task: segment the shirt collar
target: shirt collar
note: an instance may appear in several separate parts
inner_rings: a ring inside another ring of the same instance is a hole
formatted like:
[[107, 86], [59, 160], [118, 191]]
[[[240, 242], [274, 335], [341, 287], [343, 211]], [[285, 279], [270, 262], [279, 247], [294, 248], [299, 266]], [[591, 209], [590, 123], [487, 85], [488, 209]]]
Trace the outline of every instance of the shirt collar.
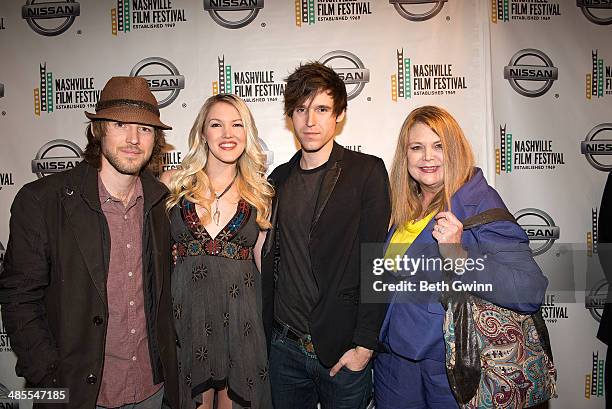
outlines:
[[[104, 205], [109, 202], [122, 202], [117, 198], [112, 196], [108, 191], [104, 185], [99, 172], [98, 173], [98, 192], [101, 205]], [[136, 182], [134, 193], [130, 201], [126, 207], [130, 207], [138, 201], [143, 199], [143, 192], [142, 183], [139, 177]]]

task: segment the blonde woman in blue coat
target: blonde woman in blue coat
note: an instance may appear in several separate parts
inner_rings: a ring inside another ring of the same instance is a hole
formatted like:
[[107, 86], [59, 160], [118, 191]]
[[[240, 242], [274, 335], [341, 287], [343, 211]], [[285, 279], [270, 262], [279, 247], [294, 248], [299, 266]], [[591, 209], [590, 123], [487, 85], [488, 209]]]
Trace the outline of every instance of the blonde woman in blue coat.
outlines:
[[[457, 278], [466, 283], [490, 283], [493, 291], [471, 292], [495, 304], [525, 313], [534, 313], [539, 309], [547, 286], [547, 280], [533, 259], [526, 234], [517, 224], [509, 221], [498, 221], [464, 232], [461, 221], [491, 208], [505, 208], [503, 201], [494, 189], [488, 185], [480, 169], [476, 168], [470, 146], [456, 120], [446, 110], [433, 106], [424, 106], [411, 112], [402, 126], [390, 176], [392, 195], [392, 224], [386, 256], [406, 255], [414, 259], [440, 258], [446, 261], [473, 258], [475, 249], [487, 255], [486, 270], [466, 272]], [[381, 330], [380, 341], [387, 346], [388, 353], [379, 354], [375, 362], [375, 396], [377, 409], [445, 409], [459, 407], [450, 389], [445, 368], [445, 346], [443, 338], [444, 309], [439, 300], [439, 293], [404, 293], [396, 293], [389, 307]], [[441, 271], [418, 270], [412, 276], [431, 282], [443, 279]]]

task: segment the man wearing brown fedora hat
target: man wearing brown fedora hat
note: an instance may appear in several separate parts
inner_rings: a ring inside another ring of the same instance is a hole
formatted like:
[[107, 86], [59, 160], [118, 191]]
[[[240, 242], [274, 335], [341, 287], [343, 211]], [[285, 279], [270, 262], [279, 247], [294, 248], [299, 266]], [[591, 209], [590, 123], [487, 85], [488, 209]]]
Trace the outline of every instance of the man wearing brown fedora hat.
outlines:
[[94, 113], [84, 113], [91, 121], [86, 132], [88, 141], [83, 161], [73, 169], [46, 177], [25, 185], [18, 193], [11, 208], [10, 235], [0, 279], [0, 302], [2, 306], [2, 319], [17, 357], [16, 374], [25, 378], [29, 386], [39, 388], [69, 388], [69, 403], [45, 404], [45, 407], [150, 409], [166, 406], [178, 408], [178, 396], [175, 332], [173, 327], [170, 288], [171, 253], [169, 224], [165, 211], [166, 188], [150, 173], [160, 164], [165, 142], [164, 130], [172, 129], [160, 121], [158, 105], [145, 80], [139, 77], [114, 77], [109, 80], [102, 91]]

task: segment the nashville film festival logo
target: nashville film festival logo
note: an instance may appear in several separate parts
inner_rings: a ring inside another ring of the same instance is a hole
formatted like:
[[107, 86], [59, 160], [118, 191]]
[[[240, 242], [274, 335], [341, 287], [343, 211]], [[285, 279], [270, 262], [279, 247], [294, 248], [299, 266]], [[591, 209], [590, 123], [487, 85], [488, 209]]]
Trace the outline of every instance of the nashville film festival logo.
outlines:
[[612, 123], [602, 123], [590, 130], [583, 141], [581, 141], [580, 150], [587, 160], [595, 169], [606, 172], [612, 171], [612, 163], [602, 162], [601, 157], [609, 157], [612, 153], [612, 140], [608, 135], [608, 139], [602, 138], [600, 134], [612, 132]]
[[558, 152], [553, 149], [553, 139], [543, 139], [513, 140], [513, 135], [507, 131], [507, 124], [499, 126], [499, 148], [495, 149], [496, 170], [496, 174], [509, 173], [515, 170], [553, 170], [560, 166], [565, 164], [563, 152]]
[[132, 30], [143, 29], [151, 29], [172, 28], [176, 26], [176, 23], [186, 22], [185, 14], [185, 10], [174, 8], [171, 0], [116, 0], [116, 7], [111, 9], [112, 34], [116, 35], [120, 32], [126, 33]]
[[285, 82], [275, 82], [275, 70], [239, 71], [233, 71], [232, 65], [225, 62], [225, 56], [218, 57], [218, 80], [212, 82], [212, 87], [213, 95], [228, 93], [236, 94], [247, 102], [271, 102], [278, 101], [280, 96], [284, 95], [285, 86]]
[[371, 9], [371, 1], [348, 0], [295, 0], [295, 18], [296, 26], [300, 27], [306, 24], [311, 25], [317, 22], [350, 21], [358, 21], [364, 16], [372, 14]]
[[551, 293], [546, 293], [544, 302], [541, 307], [541, 311], [543, 319], [545, 319], [547, 323], [553, 324], [568, 319], [568, 310], [567, 306], [560, 306], [556, 305], [556, 295]]
[[389, 0], [389, 4], [393, 5], [399, 15], [408, 20], [417, 22], [429, 20], [437, 15], [442, 9], [448, 0]]
[[592, 352], [592, 366], [591, 373], [585, 375], [585, 398], [589, 399], [592, 397], [600, 397], [604, 396], [604, 383], [605, 361], [604, 359], [599, 359], [599, 352]]
[[604, 60], [598, 57], [598, 50], [592, 50], [592, 58], [591, 62], [592, 64], [591, 73], [586, 75], [586, 98], [590, 100], [594, 97], [600, 98], [606, 95], [612, 95], [612, 67], [605, 65]]
[[323, 55], [319, 60], [319, 62], [333, 69], [338, 74], [345, 84], [347, 89], [347, 95], [349, 101], [356, 98], [364, 89], [370, 78], [370, 71], [365, 66], [361, 59], [354, 54], [343, 50], [336, 50]]
[[[515, 53], [511, 58], [508, 65], [504, 67], [504, 79], [507, 79], [513, 89], [521, 95], [528, 97], [538, 97], [544, 95], [552, 86], [554, 81], [558, 79], [558, 69], [554, 66], [552, 61], [546, 54], [539, 50], [535, 49], [522, 49]], [[536, 62], [544, 65], [532, 64]]]
[[48, 142], [39, 149], [35, 157], [31, 162], [31, 171], [36, 174], [38, 178], [54, 173], [58, 173], [75, 167], [83, 158], [83, 153], [79, 146], [69, 140], [57, 139]]
[[391, 86], [392, 100], [397, 101], [400, 99], [409, 99], [413, 96], [424, 95], [454, 95], [459, 91], [467, 89], [466, 80], [464, 76], [456, 76], [453, 72], [453, 64], [413, 64], [411, 58], [404, 56], [404, 50], [396, 49], [397, 72], [391, 76]]
[[9, 186], [14, 186], [13, 175], [11, 172], [0, 172], [0, 192], [4, 187]]
[[22, 17], [32, 29], [32, 30], [41, 35], [48, 36], [56, 36], [61, 34], [68, 30], [75, 20], [80, 14], [80, 4], [73, 0], [44, 2], [32, 0], [27, 0], [26, 4], [22, 7]]
[[515, 213], [514, 216], [517, 222], [525, 232], [529, 239], [532, 253], [535, 256], [543, 254], [551, 248], [556, 240], [560, 239], [560, 229], [549, 215], [545, 212], [541, 210], [533, 208], [525, 208]]
[[491, 0], [492, 10], [491, 18], [493, 23], [502, 22], [508, 22], [509, 20], [518, 21], [549, 21], [552, 17], [561, 15], [559, 2], [547, 0], [541, 0], [538, 2], [527, 2], [524, 0]]
[[577, 7], [579, 7], [586, 18], [593, 23], [599, 25], [607, 25], [612, 24], [612, 0], [576, 0]]
[[180, 74], [176, 66], [167, 59], [159, 57], [149, 57], [138, 62], [132, 69], [130, 73], [131, 77], [139, 76], [146, 79], [151, 90], [156, 96], [159, 108], [163, 108], [169, 105], [177, 99], [181, 90], [185, 88], [185, 80], [184, 76]]
[[230, 29], [236, 29], [244, 27], [254, 21], [261, 9], [264, 9], [264, 0], [204, 0], [204, 10], [208, 12], [212, 19], [220, 26]]
[[163, 153], [162, 158], [162, 171], [166, 171], [172, 169], [178, 169], [182, 161], [182, 151], [172, 151]]
[[101, 90], [94, 88], [94, 77], [88, 77], [54, 78], [53, 73], [47, 70], [47, 65], [44, 63], [39, 65], [39, 87], [34, 89], [34, 111], [35, 115], [40, 116], [42, 112], [52, 113], [54, 110], [94, 108], [99, 98]]

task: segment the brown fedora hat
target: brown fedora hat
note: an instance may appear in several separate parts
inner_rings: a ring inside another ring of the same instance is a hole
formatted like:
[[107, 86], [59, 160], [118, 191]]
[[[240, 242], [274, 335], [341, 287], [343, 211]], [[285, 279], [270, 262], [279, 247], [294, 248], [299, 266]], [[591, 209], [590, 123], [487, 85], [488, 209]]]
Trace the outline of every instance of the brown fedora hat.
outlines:
[[141, 77], [112, 77], [106, 84], [100, 94], [100, 98], [95, 107], [97, 113], [84, 112], [88, 119], [93, 120], [106, 120], [147, 125], [167, 130], [173, 129], [171, 127], [164, 124], [160, 121], [160, 114], [157, 101], [151, 91], [145, 79]]

